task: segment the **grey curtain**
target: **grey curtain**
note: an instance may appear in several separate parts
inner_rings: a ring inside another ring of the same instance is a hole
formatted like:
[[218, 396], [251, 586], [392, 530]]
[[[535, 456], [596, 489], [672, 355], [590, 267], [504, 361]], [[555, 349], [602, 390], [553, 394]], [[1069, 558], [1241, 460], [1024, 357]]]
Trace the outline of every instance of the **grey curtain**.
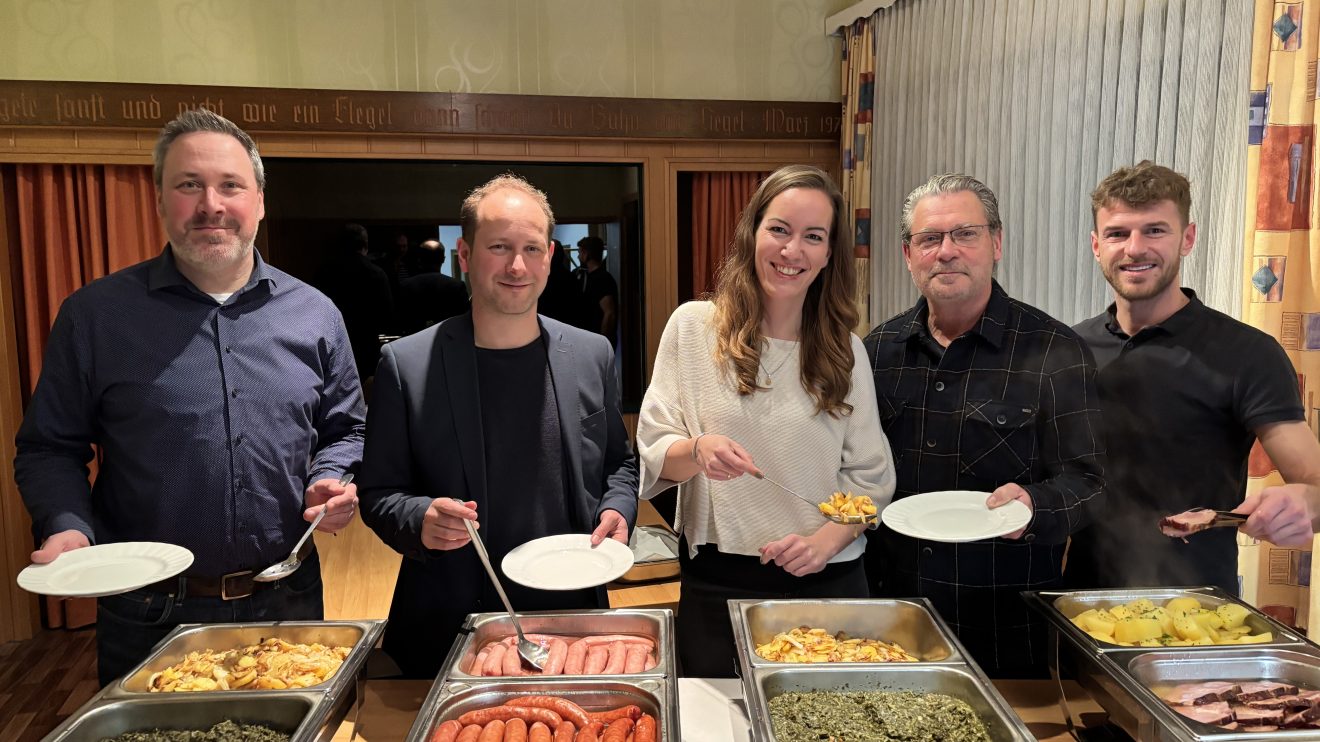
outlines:
[[1009, 293], [1071, 324], [1100, 312], [1112, 299], [1088, 247], [1092, 221], [1088, 193], [1115, 168], [1149, 158], [1188, 175], [1193, 187], [1192, 220], [1198, 224], [1198, 244], [1183, 266], [1183, 284], [1195, 288], [1208, 305], [1239, 317], [1246, 156], [1247, 106], [1253, 3], [1243, 0], [901, 0], [878, 14], [872, 210], [872, 325], [899, 313], [916, 301], [916, 292], [903, 262], [898, 235], [902, 200], [910, 190], [936, 172], [961, 171], [983, 180], [999, 197], [1006, 238], [997, 277]]

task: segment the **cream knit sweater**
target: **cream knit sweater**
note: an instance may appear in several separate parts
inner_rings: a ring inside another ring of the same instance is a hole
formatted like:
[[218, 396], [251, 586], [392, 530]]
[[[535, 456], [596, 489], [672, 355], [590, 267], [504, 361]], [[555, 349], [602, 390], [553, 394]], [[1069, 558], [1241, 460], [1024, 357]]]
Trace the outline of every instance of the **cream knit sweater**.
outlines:
[[[704, 433], [721, 433], [742, 445], [765, 474], [806, 496], [823, 501], [835, 490], [870, 495], [882, 509], [891, 499], [895, 483], [890, 448], [879, 423], [873, 379], [861, 339], [852, 336], [854, 362], [851, 391], [845, 400], [854, 407], [852, 414], [837, 419], [815, 411], [814, 402], [800, 384], [799, 342], [766, 338], [762, 356], [762, 386], [768, 376], [771, 389], [740, 397], [730, 377], [714, 357], [713, 303], [695, 300], [679, 307], [670, 318], [661, 339], [651, 383], [644, 397], [638, 424], [638, 444], [642, 467], [641, 497], [648, 499], [676, 483], [659, 478], [667, 450], [677, 441]], [[712, 481], [700, 473], [679, 486], [677, 526], [688, 541], [693, 556], [698, 545], [714, 542], [723, 553], [758, 556], [760, 547], [792, 533], [809, 536], [827, 522], [815, 508], [770, 484], [746, 475], [730, 481]], [[829, 560], [835, 562], [859, 558], [865, 547], [860, 537]]]

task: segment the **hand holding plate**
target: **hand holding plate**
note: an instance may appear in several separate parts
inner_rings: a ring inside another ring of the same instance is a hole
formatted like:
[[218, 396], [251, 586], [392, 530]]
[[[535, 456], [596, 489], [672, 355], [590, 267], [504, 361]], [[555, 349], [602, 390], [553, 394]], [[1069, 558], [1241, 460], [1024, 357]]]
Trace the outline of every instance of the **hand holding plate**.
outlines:
[[31, 561], [36, 564], [45, 564], [53, 561], [61, 554], [76, 549], [91, 546], [86, 535], [79, 531], [71, 529], [56, 533], [47, 538], [39, 549], [31, 553]]
[[602, 511], [599, 524], [591, 535], [591, 544], [594, 548], [607, 538], [611, 538], [625, 545], [629, 543], [629, 537], [627, 521], [621, 513], [612, 509]]
[[[986, 505], [991, 509], [999, 508], [1013, 501], [1020, 502], [1027, 507], [1029, 511], [1034, 511], [1034, 505], [1030, 493], [1018, 484], [1014, 483], [1008, 483], [997, 488], [986, 500]], [[1025, 533], [1027, 526], [1002, 537], [1009, 539], [1018, 539]]]

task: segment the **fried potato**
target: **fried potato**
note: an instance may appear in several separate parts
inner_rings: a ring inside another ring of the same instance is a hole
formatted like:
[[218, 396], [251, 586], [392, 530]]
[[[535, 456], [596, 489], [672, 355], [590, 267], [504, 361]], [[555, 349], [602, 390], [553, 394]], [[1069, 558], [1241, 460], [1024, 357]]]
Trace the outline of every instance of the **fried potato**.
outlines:
[[824, 629], [803, 626], [778, 634], [768, 642], [757, 646], [755, 651], [758, 656], [771, 661], [807, 663], [836, 662], [917, 662], [917, 658], [904, 650], [900, 645], [873, 639], [851, 638], [842, 632], [832, 634]]
[[277, 638], [267, 638], [259, 644], [224, 651], [206, 650], [190, 653], [180, 662], [152, 675], [149, 681], [150, 692], [180, 692], [239, 689], [282, 689], [307, 687], [324, 682], [334, 674], [351, 651], [350, 647], [329, 647], [319, 644], [293, 644]]
[[869, 496], [864, 495], [854, 496], [851, 492], [847, 494], [836, 492], [831, 495], [830, 499], [819, 504], [818, 507], [823, 514], [829, 517], [834, 518], [841, 516], [859, 516], [874, 519], [878, 511], [877, 507]]

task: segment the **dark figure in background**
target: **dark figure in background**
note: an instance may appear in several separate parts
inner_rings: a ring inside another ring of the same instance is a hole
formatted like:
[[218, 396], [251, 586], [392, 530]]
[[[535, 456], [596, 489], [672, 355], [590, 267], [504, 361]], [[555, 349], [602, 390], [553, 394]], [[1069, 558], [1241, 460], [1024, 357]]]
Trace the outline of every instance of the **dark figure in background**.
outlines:
[[[387, 277], [390, 291], [397, 303], [400, 292], [402, 280], [410, 276], [409, 265], [409, 241], [407, 235], [401, 233], [396, 235], [393, 243], [387, 246], [382, 253], [372, 256], [372, 260], [380, 267]], [[390, 330], [398, 330], [393, 325]]]
[[344, 225], [313, 282], [335, 305], [343, 316], [359, 376], [363, 381], [373, 375], [379, 356], [379, 335], [388, 332], [393, 324], [394, 310], [391, 290], [386, 273], [368, 258], [368, 233], [361, 224], [349, 223]]
[[398, 324], [402, 334], [411, 334], [449, 318], [467, 312], [470, 307], [467, 290], [462, 281], [444, 274], [440, 271], [446, 259], [446, 248], [437, 240], [426, 240], [419, 244], [414, 263], [415, 273], [401, 281], [398, 305]]
[[617, 308], [619, 292], [617, 282], [604, 266], [604, 242], [600, 237], [588, 236], [581, 239], [577, 244], [580, 252], [581, 266], [575, 274], [582, 289], [580, 322], [579, 327], [606, 336], [613, 345], [617, 345]]
[[581, 292], [578, 283], [574, 277], [569, 255], [563, 244], [557, 240], [551, 240], [554, 245], [546, 288], [538, 302], [538, 314], [576, 326], [580, 326], [577, 316], [577, 311]]

